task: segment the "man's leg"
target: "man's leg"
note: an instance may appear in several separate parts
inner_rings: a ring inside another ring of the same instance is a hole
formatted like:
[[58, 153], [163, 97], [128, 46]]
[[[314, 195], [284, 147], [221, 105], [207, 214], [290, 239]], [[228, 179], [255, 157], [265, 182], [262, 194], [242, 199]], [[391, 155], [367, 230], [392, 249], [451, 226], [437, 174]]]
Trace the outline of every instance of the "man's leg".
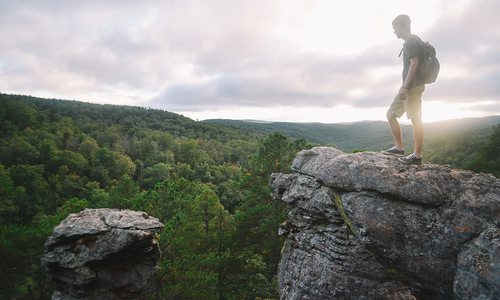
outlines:
[[418, 86], [408, 91], [408, 101], [406, 104], [407, 114], [411, 120], [413, 126], [414, 146], [414, 154], [420, 159], [422, 154], [423, 140], [423, 136], [424, 132], [422, 123], [421, 118], [421, 106], [422, 102], [421, 100], [422, 94], [425, 89], [425, 86]]
[[402, 133], [400, 125], [396, 117], [390, 112], [388, 112], [386, 116], [390, 125], [391, 130], [394, 140], [395, 147], [400, 148], [398, 149], [403, 149]]
[[389, 123], [394, 140], [394, 147], [381, 151], [382, 153], [392, 155], [400, 156], [404, 155], [403, 141], [401, 128], [397, 118], [402, 116], [404, 113], [404, 104], [401, 98], [397, 95], [394, 99], [388, 110], [386, 114], [387, 119]]
[[416, 117], [411, 119], [413, 127], [414, 141], [414, 152], [411, 154], [405, 157], [401, 157], [397, 160], [406, 164], [420, 164], [422, 163], [422, 159], [421, 152], [422, 154], [423, 134], [423, 126], [420, 117]]
[[424, 132], [422, 122], [420, 117], [411, 119], [413, 125], [414, 145], [414, 153], [417, 157], [421, 157], [422, 151], [423, 140], [423, 136]]
[[412, 89], [408, 92], [407, 96], [408, 100], [405, 104], [405, 107], [407, 115], [411, 120], [413, 126], [414, 144], [414, 152], [408, 156], [399, 158], [398, 160], [406, 164], [420, 164], [422, 160], [423, 132], [423, 127], [421, 119], [421, 95], [424, 90], [424, 86], [419, 86]]

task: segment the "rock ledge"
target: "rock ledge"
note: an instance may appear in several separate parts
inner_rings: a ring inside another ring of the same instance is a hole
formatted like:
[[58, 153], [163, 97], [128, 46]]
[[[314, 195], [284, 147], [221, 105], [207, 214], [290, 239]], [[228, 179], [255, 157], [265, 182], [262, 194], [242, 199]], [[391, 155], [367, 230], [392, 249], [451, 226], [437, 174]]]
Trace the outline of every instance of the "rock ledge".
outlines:
[[272, 174], [273, 197], [288, 204], [288, 220], [279, 228], [279, 233], [287, 237], [283, 250], [278, 277], [282, 299], [500, 299], [500, 181], [491, 175], [475, 173], [432, 164], [413, 166], [403, 165], [392, 156], [370, 152], [347, 154], [329, 147], [318, 147], [299, 152], [292, 165], [293, 174]]

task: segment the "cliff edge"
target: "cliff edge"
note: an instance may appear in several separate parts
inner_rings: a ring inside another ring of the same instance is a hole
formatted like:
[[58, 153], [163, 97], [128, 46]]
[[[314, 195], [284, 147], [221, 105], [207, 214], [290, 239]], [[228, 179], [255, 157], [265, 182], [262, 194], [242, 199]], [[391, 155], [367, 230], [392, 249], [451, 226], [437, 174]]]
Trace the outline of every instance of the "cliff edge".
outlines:
[[272, 174], [273, 198], [286, 202], [289, 210], [287, 221], [280, 226], [279, 233], [286, 236], [278, 277], [282, 299], [500, 299], [500, 180], [491, 175], [452, 169], [442, 165], [424, 164], [415, 166], [402, 164], [392, 156], [369, 152], [347, 154], [334, 148], [318, 147], [299, 152], [292, 165], [293, 174]]

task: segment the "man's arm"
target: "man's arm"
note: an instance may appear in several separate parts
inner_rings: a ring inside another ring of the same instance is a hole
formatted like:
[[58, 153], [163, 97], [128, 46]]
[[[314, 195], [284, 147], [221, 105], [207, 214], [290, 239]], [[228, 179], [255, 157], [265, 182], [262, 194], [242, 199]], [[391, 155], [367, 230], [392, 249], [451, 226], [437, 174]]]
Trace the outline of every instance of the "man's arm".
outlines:
[[410, 85], [415, 77], [418, 69], [419, 63], [419, 58], [420, 57], [417, 56], [410, 58], [410, 64], [407, 76], [401, 88], [400, 89], [400, 94], [406, 94], [407, 90], [409, 89]]

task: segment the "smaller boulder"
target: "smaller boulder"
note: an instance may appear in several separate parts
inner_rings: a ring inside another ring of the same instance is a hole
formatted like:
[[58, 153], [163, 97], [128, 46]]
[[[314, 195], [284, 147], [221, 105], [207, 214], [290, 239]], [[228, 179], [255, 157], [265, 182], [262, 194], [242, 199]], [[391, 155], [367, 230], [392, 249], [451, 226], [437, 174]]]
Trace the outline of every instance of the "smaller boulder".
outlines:
[[151, 293], [156, 267], [161, 254], [154, 234], [163, 228], [163, 224], [157, 219], [143, 212], [113, 209], [86, 209], [78, 213], [70, 215], [55, 228], [53, 233], [47, 240], [45, 244], [45, 251], [41, 259], [42, 264], [46, 270], [49, 279], [55, 282], [57, 287], [51, 299], [139, 299], [144, 298]]

